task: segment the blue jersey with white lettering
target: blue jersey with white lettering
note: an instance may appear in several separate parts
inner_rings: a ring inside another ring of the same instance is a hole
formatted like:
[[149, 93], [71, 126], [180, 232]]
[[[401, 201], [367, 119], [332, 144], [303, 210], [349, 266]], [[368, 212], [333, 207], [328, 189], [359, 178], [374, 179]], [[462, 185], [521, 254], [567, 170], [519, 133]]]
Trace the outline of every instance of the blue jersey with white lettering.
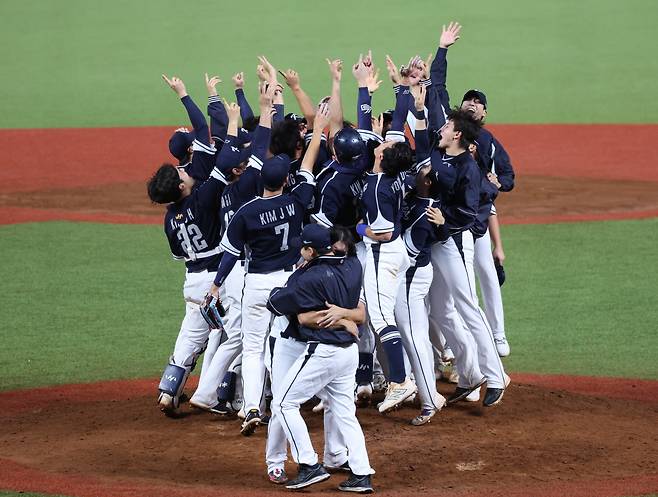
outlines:
[[317, 180], [315, 203], [315, 211], [311, 216], [312, 220], [326, 227], [331, 227], [335, 224], [349, 228], [353, 228], [357, 223], [360, 217], [359, 208], [359, 200], [363, 191], [363, 166], [359, 163], [349, 167], [340, 165], [337, 161], [331, 160], [317, 176]]
[[202, 183], [195, 184], [190, 195], [168, 206], [164, 221], [164, 229], [174, 258], [185, 260], [188, 272], [199, 272], [204, 270], [215, 271], [221, 258], [219, 244], [221, 238], [220, 233], [219, 202], [220, 196], [227, 183], [226, 179], [218, 169], [213, 169], [209, 179]]
[[427, 207], [439, 207], [439, 201], [434, 199], [419, 197], [414, 195], [405, 199], [406, 207], [406, 214], [403, 220], [403, 238], [407, 252], [413, 265], [417, 267], [423, 267], [430, 263], [431, 251], [432, 244], [439, 240], [439, 236], [436, 226], [431, 223], [427, 217], [426, 210]]
[[[364, 221], [375, 234], [392, 233], [391, 241], [395, 240], [400, 234], [401, 230], [402, 206], [402, 199], [404, 195], [404, 187], [405, 175], [401, 174], [394, 177], [388, 176], [382, 173], [368, 173], [366, 179], [361, 202], [362, 210], [364, 214]], [[365, 237], [371, 243], [378, 243], [373, 240]]]
[[[268, 300], [267, 308], [276, 315], [289, 315], [291, 321], [297, 322], [296, 315], [304, 312], [321, 310], [326, 308], [326, 302], [349, 309], [358, 308], [361, 292], [362, 268], [360, 263], [356, 257], [343, 257], [327, 255], [317, 257], [308, 263], [301, 274], [289, 280], [285, 287], [273, 289]], [[354, 343], [357, 339], [344, 329], [332, 328], [313, 329], [298, 324], [299, 337], [307, 341], [338, 345]]]
[[245, 248], [248, 273], [266, 273], [284, 269], [294, 265], [300, 258], [302, 224], [307, 206], [311, 200], [314, 192], [314, 179], [311, 173], [301, 170], [298, 177], [299, 183], [287, 194], [282, 194], [270, 197], [257, 197], [240, 207], [231, 219], [220, 245], [221, 249], [237, 257]]

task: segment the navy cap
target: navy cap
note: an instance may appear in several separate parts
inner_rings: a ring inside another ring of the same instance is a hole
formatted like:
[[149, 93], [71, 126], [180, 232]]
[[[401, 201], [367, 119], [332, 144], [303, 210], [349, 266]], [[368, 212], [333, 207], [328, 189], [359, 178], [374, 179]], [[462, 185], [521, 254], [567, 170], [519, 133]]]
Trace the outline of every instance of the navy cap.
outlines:
[[302, 232], [302, 246], [307, 247], [305, 246], [311, 247], [319, 251], [330, 250], [331, 248], [331, 238], [329, 229], [326, 228], [318, 224], [313, 223], [305, 226]]
[[304, 116], [293, 113], [289, 113], [285, 115], [284, 119], [286, 120], [293, 121], [298, 124], [306, 124], [307, 122], [306, 118]]
[[279, 154], [264, 161], [261, 171], [261, 176], [264, 186], [273, 189], [277, 189], [281, 187], [289, 172], [291, 160], [287, 154]]
[[170, 153], [180, 161], [184, 159], [188, 151], [188, 150], [195, 138], [194, 132], [190, 132], [176, 131], [171, 137], [169, 141], [169, 147]]
[[469, 100], [473, 98], [477, 98], [480, 102], [486, 109], [487, 105], [487, 101], [486, 96], [483, 92], [477, 89], [470, 89], [463, 95], [462, 102]]

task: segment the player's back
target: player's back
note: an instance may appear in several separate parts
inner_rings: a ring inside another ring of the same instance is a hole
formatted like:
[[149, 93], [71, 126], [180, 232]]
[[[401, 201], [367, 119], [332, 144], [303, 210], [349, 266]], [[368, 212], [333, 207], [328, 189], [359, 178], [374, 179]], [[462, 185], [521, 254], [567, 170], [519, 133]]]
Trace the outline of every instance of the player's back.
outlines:
[[363, 173], [361, 169], [344, 167], [332, 160], [318, 175], [316, 188], [315, 213], [311, 216], [313, 220], [327, 227], [333, 226], [334, 224], [347, 227], [355, 226], [359, 216], [359, 201], [363, 188]]
[[288, 268], [296, 263], [300, 257], [301, 241], [300, 236], [305, 209], [292, 195], [281, 194], [276, 196], [266, 197], [258, 197], [244, 205], [240, 210], [241, 216], [245, 224], [245, 239], [247, 250], [247, 272], [254, 273], [265, 273]]
[[[361, 201], [364, 214], [364, 222], [369, 225], [374, 234], [393, 232], [390, 241], [397, 239], [401, 232], [402, 200], [404, 193], [404, 175], [390, 176], [380, 173], [368, 173]], [[370, 243], [375, 243], [365, 236], [364, 240]]]

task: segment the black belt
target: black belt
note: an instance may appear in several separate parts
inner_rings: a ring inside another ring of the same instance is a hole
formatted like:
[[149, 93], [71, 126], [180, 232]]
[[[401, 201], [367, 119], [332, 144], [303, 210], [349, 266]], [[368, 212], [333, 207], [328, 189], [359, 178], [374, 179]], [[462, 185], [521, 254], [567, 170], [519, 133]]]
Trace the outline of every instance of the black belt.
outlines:
[[250, 270], [246, 271], [251, 274], [268, 274], [283, 270], [283, 271], [288, 272], [293, 272], [295, 267], [294, 265], [288, 265], [281, 269], [277, 269], [272, 271], [263, 272]]

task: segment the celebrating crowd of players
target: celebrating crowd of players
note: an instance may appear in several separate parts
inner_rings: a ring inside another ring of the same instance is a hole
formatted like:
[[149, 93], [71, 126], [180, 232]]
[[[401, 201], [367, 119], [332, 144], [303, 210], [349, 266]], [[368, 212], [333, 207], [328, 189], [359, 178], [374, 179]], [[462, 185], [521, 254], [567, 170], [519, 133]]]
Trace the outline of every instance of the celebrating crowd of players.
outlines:
[[[184, 105], [194, 130], [177, 129], [168, 146], [180, 164], [160, 166], [147, 185], [151, 201], [167, 205], [164, 226], [173, 256], [186, 261], [185, 314], [173, 352], [160, 383], [159, 408], [175, 416], [184, 400], [184, 385], [199, 356], [205, 352], [198, 388], [189, 400], [192, 407], [222, 414], [231, 411], [236, 383], [242, 384], [241, 433], [251, 436], [260, 424], [268, 424], [266, 460], [269, 480], [295, 490], [326, 480], [331, 469], [350, 472], [338, 489], [362, 493], [372, 492], [371, 473], [363, 433], [356, 417], [355, 401], [367, 404], [386, 370], [385, 397], [377, 407], [384, 414], [417, 395], [422, 410], [410, 423], [423, 426], [447, 404], [480, 398], [480, 387], [486, 384], [483, 406], [499, 404], [509, 381], [500, 358], [510, 353], [505, 335], [501, 295], [503, 253], [493, 204], [499, 192], [513, 189], [514, 174], [503, 146], [482, 126], [488, 104], [482, 91], [467, 90], [459, 107], [451, 108], [446, 85], [447, 49], [458, 40], [461, 26], [451, 22], [442, 32], [434, 61], [414, 57], [399, 70], [388, 56], [385, 63], [394, 86], [395, 109], [374, 117], [370, 97], [381, 86], [370, 52], [351, 67], [358, 86], [357, 124], [344, 122], [341, 98], [342, 61], [328, 60], [332, 92], [316, 106], [302, 88], [296, 71], [278, 72], [265, 57], [259, 57], [259, 116], [254, 114], [244, 94], [244, 74], [234, 75], [236, 103], [221, 102], [216, 90], [219, 78], [206, 76], [209, 124], [179, 78], [162, 76]], [[322, 402], [314, 409], [324, 411], [325, 445], [322, 465], [313, 447], [299, 406], [315, 396]], [[457, 388], [446, 400], [436, 389], [435, 353], [437, 361], [452, 361]], [[284, 90], [280, 76], [295, 97], [302, 114], [284, 113]], [[296, 479], [288, 479], [285, 469], [288, 448], [299, 469]], [[480, 309], [474, 274], [478, 274], [485, 310]]]

